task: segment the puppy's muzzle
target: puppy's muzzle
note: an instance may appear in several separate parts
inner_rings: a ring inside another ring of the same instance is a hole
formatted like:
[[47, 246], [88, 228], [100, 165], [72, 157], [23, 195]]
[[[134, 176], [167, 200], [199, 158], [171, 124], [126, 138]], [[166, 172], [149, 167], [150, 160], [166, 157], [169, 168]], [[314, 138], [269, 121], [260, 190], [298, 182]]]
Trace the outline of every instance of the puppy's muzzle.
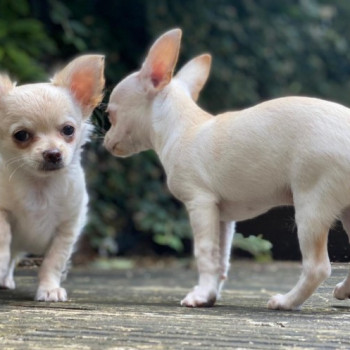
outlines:
[[42, 170], [47, 171], [57, 170], [63, 167], [64, 166], [62, 154], [58, 149], [51, 149], [43, 152], [42, 155], [43, 157]]

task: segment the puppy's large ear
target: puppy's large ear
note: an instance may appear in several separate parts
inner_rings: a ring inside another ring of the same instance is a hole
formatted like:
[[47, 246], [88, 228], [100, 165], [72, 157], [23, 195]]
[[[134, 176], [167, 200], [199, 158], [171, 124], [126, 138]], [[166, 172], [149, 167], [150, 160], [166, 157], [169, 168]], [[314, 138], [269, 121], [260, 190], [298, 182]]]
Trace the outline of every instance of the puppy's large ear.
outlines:
[[203, 87], [209, 75], [211, 64], [211, 55], [207, 54], [204, 54], [194, 58], [190, 61], [176, 74], [176, 78], [180, 80], [188, 89], [191, 96], [194, 101], [197, 101], [199, 94]]
[[173, 73], [178, 57], [180, 46], [182, 31], [179, 29], [174, 29], [167, 32], [157, 39], [155, 43], [152, 46], [144, 62], [140, 72], [140, 78], [147, 91], [152, 92], [157, 92], [163, 89], [170, 81], [173, 75]]
[[54, 85], [66, 88], [71, 92], [81, 107], [84, 117], [89, 117], [93, 110], [101, 101], [103, 97], [103, 92], [105, 80], [104, 77], [104, 56], [100, 55], [83, 55], [73, 60], [53, 77], [52, 82]]
[[16, 84], [10, 80], [9, 76], [6, 74], [1, 74], [0, 72], [0, 99], [5, 95], [9, 93], [15, 86]]

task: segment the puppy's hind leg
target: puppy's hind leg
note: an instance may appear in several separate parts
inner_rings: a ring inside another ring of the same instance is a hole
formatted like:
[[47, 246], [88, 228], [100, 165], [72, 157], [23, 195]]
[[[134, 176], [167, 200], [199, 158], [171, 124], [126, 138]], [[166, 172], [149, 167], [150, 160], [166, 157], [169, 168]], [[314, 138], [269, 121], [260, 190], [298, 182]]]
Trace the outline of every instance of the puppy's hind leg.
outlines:
[[287, 310], [298, 309], [304, 302], [331, 273], [331, 268], [328, 256], [327, 245], [328, 231], [331, 223], [327, 224], [319, 222], [323, 218], [318, 214], [323, 211], [309, 205], [299, 206], [295, 205], [299, 242], [303, 260], [302, 267], [302, 273], [296, 285], [291, 291], [284, 295], [276, 295], [269, 300], [268, 304], [268, 308], [273, 309], [280, 309]]
[[[333, 295], [336, 299], [343, 300], [350, 298], [350, 272], [349, 270], [348, 276], [341, 282], [337, 284], [333, 292]], [[343, 227], [346, 232], [348, 236], [350, 242], [350, 207], [347, 207], [342, 213], [341, 217], [340, 217]]]

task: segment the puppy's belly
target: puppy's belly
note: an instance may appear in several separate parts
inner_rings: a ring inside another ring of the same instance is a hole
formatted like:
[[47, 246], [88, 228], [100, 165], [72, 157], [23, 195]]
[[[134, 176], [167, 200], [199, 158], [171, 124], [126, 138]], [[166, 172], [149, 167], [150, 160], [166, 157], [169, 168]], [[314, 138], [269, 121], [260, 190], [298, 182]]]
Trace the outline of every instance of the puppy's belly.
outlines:
[[251, 219], [260, 215], [275, 207], [279, 206], [288, 205], [293, 205], [289, 202], [273, 202], [269, 203], [263, 202], [265, 203], [253, 202], [234, 202], [224, 201], [219, 204], [220, 214], [220, 221], [242, 221], [246, 220]]

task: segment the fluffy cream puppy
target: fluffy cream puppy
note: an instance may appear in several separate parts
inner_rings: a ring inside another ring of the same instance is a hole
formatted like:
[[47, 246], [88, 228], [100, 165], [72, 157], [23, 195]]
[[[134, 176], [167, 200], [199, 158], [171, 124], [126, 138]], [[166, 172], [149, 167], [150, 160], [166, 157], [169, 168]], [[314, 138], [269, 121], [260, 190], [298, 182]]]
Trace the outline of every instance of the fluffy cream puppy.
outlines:
[[85, 55], [75, 59], [53, 77], [51, 83], [42, 83], [17, 86], [5, 75], [0, 75], [0, 287], [11, 289], [15, 288], [13, 274], [16, 263], [25, 253], [45, 255], [39, 274], [39, 284], [35, 300], [50, 301], [67, 301], [66, 291], [60, 285], [75, 243], [81, 232], [86, 220], [88, 198], [85, 186], [84, 172], [80, 164], [81, 147], [88, 139], [91, 128], [88, 119], [94, 107], [101, 101], [104, 84], [104, 57], [99, 55]]

